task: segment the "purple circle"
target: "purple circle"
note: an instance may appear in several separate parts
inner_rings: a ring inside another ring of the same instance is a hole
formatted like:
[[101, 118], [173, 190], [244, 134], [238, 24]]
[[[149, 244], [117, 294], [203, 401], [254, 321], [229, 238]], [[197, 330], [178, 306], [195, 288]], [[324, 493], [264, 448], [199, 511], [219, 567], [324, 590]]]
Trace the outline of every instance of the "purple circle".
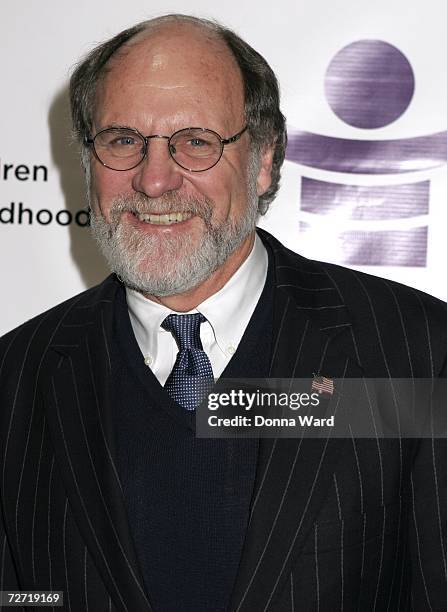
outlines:
[[408, 107], [414, 94], [415, 81], [413, 71], [409, 62], [402, 52], [392, 45], [381, 40], [360, 40], [346, 46], [337, 53], [329, 64], [325, 78], [325, 94], [330, 107], [339, 118], [351, 126], [370, 129], [382, 127], [388, 125], [400, 117]]

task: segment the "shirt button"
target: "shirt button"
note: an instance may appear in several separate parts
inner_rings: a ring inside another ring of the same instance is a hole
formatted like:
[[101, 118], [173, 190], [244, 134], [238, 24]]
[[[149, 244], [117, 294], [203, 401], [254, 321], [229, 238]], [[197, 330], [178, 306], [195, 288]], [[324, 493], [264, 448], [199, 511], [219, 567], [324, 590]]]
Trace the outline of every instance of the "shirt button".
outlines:
[[233, 346], [231, 345], [227, 347], [227, 353], [228, 355], [232, 355], [236, 352], [236, 348]]
[[144, 359], [144, 363], [148, 366], [151, 366], [153, 362], [153, 360], [152, 356], [148, 354], [149, 355], [146, 355]]

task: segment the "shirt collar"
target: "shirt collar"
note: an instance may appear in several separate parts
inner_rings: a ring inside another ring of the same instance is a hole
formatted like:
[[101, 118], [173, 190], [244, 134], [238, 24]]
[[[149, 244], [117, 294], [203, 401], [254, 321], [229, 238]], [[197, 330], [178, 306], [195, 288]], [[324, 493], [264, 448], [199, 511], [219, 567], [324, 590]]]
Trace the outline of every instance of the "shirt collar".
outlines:
[[[255, 308], [263, 289], [267, 275], [268, 261], [267, 251], [257, 233], [253, 247], [249, 255], [239, 268], [221, 289], [196, 307], [191, 313], [198, 312], [202, 313], [211, 325], [216, 342], [221, 350], [225, 352], [231, 346], [236, 350]], [[133, 330], [143, 355], [157, 355], [158, 333], [167, 333], [159, 326], [170, 313], [183, 314], [187, 313], [177, 313], [167, 307], [146, 298], [137, 291], [126, 288], [126, 298]]]
[[214, 333], [216, 341], [222, 351], [226, 351], [227, 347], [237, 348], [258, 301], [265, 283], [268, 265], [268, 257], [267, 252], [260, 238], [256, 235], [254, 245], [248, 257], [223, 287], [219, 291], [208, 298], [201, 304], [197, 308], [209, 321]]

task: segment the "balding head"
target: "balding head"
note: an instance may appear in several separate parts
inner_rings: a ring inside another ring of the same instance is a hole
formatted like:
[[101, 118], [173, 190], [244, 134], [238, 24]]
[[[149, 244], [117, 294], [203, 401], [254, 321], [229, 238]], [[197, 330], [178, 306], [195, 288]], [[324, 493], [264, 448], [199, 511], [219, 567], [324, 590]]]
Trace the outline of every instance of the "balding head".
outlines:
[[239, 68], [242, 81], [245, 120], [253, 147], [260, 151], [274, 144], [271, 187], [259, 197], [259, 210], [264, 213], [276, 193], [279, 185], [280, 171], [285, 152], [286, 138], [284, 118], [279, 109], [279, 94], [277, 82], [274, 74], [263, 57], [232, 31], [214, 22], [184, 15], [168, 15], [143, 22], [122, 32], [92, 50], [73, 72], [70, 84], [70, 96], [74, 133], [80, 143], [84, 153], [84, 166], [88, 157], [85, 150], [85, 140], [93, 135], [93, 122], [98, 85], [105, 79], [108, 72], [136, 47], [142, 45], [152, 37], [161, 44], [162, 38], [169, 36], [175, 46], [171, 50], [181, 64], [187, 53], [201, 52], [204, 71], [211, 80], [216, 76], [214, 60], [220, 60], [220, 69], [227, 70], [233, 80], [238, 78], [235, 66]]
[[[214, 31], [206, 29], [193, 22], [175, 20], [161, 23], [157, 26], [142, 31], [127, 42], [113, 55], [102, 72], [96, 86], [94, 105], [93, 127], [94, 133], [108, 125], [121, 124], [125, 116], [129, 125], [136, 125], [131, 113], [140, 116], [147, 114], [147, 129], [152, 123], [151, 113], [156, 99], [158, 109], [164, 109], [166, 122], [158, 123], [156, 133], [172, 133], [177, 127], [201, 126], [209, 128], [225, 136], [230, 135], [245, 125], [244, 86], [240, 69], [228, 47]], [[225, 114], [225, 121], [217, 124], [214, 115], [221, 106]], [[110, 91], [113, 91], [113, 116], [109, 116]], [[98, 122], [98, 117], [108, 116], [106, 124]], [[144, 106], [139, 109], [138, 100]]]

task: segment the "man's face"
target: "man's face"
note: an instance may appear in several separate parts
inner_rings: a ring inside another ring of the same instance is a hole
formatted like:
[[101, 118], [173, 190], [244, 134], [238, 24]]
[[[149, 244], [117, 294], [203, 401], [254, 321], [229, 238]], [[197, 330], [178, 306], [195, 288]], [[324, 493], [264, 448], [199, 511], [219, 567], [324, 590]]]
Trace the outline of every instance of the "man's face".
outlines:
[[[179, 167], [170, 156], [165, 139], [150, 139], [148, 156], [133, 170], [115, 171], [104, 167], [92, 156], [91, 206], [93, 211], [92, 228], [112, 267], [127, 284], [148, 294], [158, 296], [182, 293], [200, 284], [215, 271], [243, 259], [253, 238], [258, 195], [266, 190], [270, 183], [269, 153], [257, 156], [251, 153], [248, 134], [244, 133], [239, 141], [226, 146], [218, 164], [207, 171], [194, 173]], [[94, 122], [94, 134], [109, 127], [131, 127], [146, 135], [170, 135], [181, 128], [204, 127], [215, 131], [226, 139], [244, 128], [244, 97], [241, 76], [233, 58], [221, 43], [208, 37], [199, 29], [190, 25], [169, 27], [135, 40], [111, 61], [110, 68], [98, 86]]]

